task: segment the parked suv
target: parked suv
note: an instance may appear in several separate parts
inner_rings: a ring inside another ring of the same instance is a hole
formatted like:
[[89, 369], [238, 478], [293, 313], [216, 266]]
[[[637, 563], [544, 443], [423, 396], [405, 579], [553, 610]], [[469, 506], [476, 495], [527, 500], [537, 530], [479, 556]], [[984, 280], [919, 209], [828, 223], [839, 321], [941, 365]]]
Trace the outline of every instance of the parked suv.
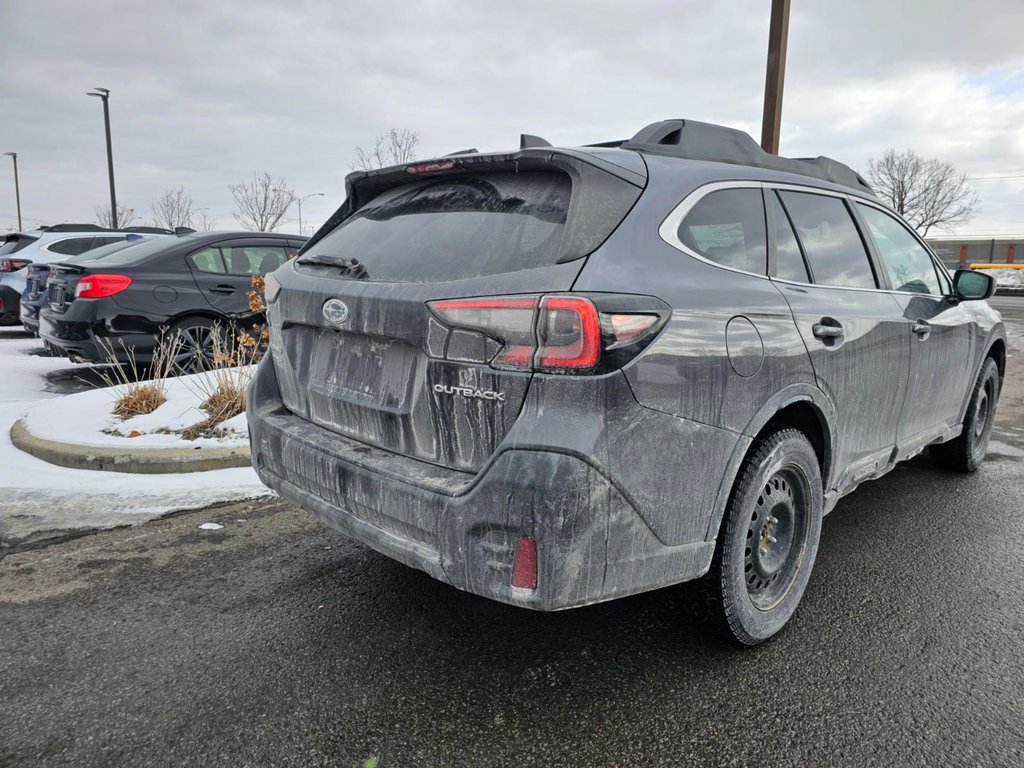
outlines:
[[713, 597], [717, 621], [742, 643], [756, 644], [778, 632], [796, 610], [815, 560], [822, 518], [844, 494], [927, 448], [942, 466], [972, 472], [985, 456], [1007, 354], [1001, 317], [985, 303], [993, 284], [985, 275], [960, 271], [951, 279], [925, 244], [850, 168], [825, 158], [794, 161], [766, 154], [744, 133], [685, 119], [649, 125], [629, 141], [561, 149], [525, 135], [518, 153], [458, 155], [347, 176], [347, 200], [297, 257], [266, 278], [271, 354], [260, 364], [251, 389], [248, 414], [254, 467], [265, 483], [340, 531], [460, 589], [527, 608], [556, 611], [698, 578]]
[[148, 227], [137, 227], [120, 230], [110, 230], [91, 224], [60, 224], [29, 232], [18, 232], [5, 235], [0, 246], [0, 325], [19, 324], [20, 300], [27, 286], [27, 268], [30, 263], [45, 264], [65, 259], [105, 245], [120, 242], [138, 233], [171, 234], [170, 230]]
[[300, 248], [306, 238], [272, 233], [232, 232], [208, 232], [153, 239], [91, 262], [51, 265], [47, 289], [47, 304], [39, 313], [40, 335], [47, 343], [76, 361], [96, 362], [108, 360], [112, 355], [124, 363], [131, 356], [137, 363], [149, 363], [164, 328], [180, 336], [182, 343], [178, 350], [179, 364], [188, 366], [213, 355], [214, 329], [263, 321], [263, 317], [251, 310], [248, 297], [254, 275], [261, 275], [280, 266]]

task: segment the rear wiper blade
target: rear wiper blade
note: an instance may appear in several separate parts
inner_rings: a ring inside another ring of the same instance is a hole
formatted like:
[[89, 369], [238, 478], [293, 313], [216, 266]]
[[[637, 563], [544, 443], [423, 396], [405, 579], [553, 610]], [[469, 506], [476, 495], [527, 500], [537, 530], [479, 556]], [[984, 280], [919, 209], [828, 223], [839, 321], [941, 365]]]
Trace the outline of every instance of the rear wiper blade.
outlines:
[[307, 254], [297, 258], [297, 263], [302, 264], [314, 264], [337, 267], [342, 270], [344, 275], [355, 279], [365, 279], [368, 275], [365, 268], [357, 259], [344, 257], [321, 254]]

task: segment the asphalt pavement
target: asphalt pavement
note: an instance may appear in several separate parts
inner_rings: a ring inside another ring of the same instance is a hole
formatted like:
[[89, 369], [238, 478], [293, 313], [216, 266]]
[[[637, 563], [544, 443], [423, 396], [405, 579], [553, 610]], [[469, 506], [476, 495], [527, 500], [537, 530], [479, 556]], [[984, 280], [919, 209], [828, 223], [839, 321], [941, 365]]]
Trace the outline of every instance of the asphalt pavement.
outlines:
[[[1022, 766], [1024, 754], [1024, 389], [1015, 348], [989, 460], [969, 477], [939, 472], [921, 457], [848, 495], [825, 521], [817, 564], [800, 610], [785, 631], [764, 646], [746, 650], [717, 641], [694, 617], [692, 590], [685, 585], [560, 614], [535, 614], [461, 593], [325, 529], [282, 502], [235, 503], [7, 555], [0, 563], [0, 767], [45, 765], [360, 766], [371, 756], [390, 766]], [[1003, 310], [1016, 339], [1024, 325], [1024, 300]], [[222, 530], [200, 530], [205, 522], [220, 522]]]

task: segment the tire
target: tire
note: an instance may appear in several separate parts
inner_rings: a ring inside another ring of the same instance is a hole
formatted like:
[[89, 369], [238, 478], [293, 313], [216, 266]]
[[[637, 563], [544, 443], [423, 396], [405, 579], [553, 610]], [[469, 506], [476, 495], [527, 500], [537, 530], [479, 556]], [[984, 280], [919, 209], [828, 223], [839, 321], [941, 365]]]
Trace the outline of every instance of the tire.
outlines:
[[172, 340], [179, 337], [181, 341], [174, 356], [174, 368], [183, 373], [194, 373], [209, 369], [214, 363], [214, 334], [218, 333], [223, 337], [225, 332], [223, 323], [204, 316], [189, 316], [176, 321], [171, 327], [168, 338]]
[[962, 432], [957, 438], [942, 444], [931, 446], [930, 453], [933, 461], [942, 468], [963, 473], [970, 473], [976, 471], [984, 460], [990, 438], [1001, 387], [1001, 381], [997, 365], [992, 358], [986, 358], [973, 389], [964, 420]]
[[728, 504], [709, 572], [704, 578], [712, 624], [727, 636], [745, 645], [756, 645], [775, 635], [792, 617], [806, 588], [818, 548], [824, 504], [820, 466], [815, 451], [802, 432], [785, 428], [761, 441], [744, 461]]

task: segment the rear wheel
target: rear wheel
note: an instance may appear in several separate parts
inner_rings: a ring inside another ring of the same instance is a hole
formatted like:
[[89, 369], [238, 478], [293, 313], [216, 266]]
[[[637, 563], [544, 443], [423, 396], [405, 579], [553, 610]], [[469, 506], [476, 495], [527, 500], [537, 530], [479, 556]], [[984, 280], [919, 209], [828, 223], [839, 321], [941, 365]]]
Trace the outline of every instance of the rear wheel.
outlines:
[[992, 358], [986, 358], [974, 387], [964, 420], [961, 434], [951, 441], [931, 447], [930, 452], [933, 459], [939, 466], [954, 471], [968, 473], [976, 471], [985, 458], [994, 420], [1001, 384], [998, 367]]
[[754, 645], [766, 640], [779, 631], [793, 615], [806, 587], [818, 548], [823, 510], [822, 484], [817, 455], [806, 437], [798, 430], [786, 429], [773, 434], [761, 442], [744, 462], [728, 505], [710, 570], [705, 579], [714, 622], [740, 643]]
[[216, 334], [224, 335], [219, 323], [207, 317], [194, 316], [184, 318], [174, 323], [169, 334], [170, 343], [175, 344], [174, 355], [174, 367], [181, 372], [190, 373], [198, 372], [212, 367], [216, 348]]

